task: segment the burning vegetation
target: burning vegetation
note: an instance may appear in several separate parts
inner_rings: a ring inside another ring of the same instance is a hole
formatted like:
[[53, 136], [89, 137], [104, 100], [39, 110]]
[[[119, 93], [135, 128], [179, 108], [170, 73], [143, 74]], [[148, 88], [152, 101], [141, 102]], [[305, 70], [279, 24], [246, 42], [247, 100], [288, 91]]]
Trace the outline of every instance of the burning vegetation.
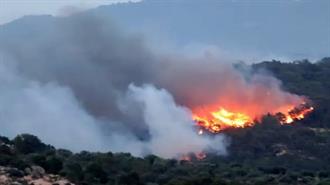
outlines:
[[289, 111], [285, 113], [281, 113], [281, 112], [276, 115], [278, 119], [281, 124], [289, 124], [295, 121], [296, 120], [301, 120], [305, 118], [305, 116], [314, 110], [314, 107], [311, 106], [305, 103], [302, 104], [298, 106], [288, 110]]
[[[248, 115], [250, 114], [239, 111], [228, 110], [221, 106], [218, 107], [220, 108], [205, 107], [197, 109], [193, 112], [193, 119], [196, 123], [199, 128], [198, 134], [200, 135], [204, 133], [204, 131], [208, 131], [212, 133], [217, 133], [221, 132], [226, 129], [231, 128], [243, 128], [252, 126], [255, 124], [255, 120], [259, 120], [262, 115], [258, 116]], [[270, 112], [270, 114], [274, 115], [278, 120], [280, 124], [290, 124], [297, 120], [300, 120], [306, 118], [304, 117], [315, 109], [308, 104], [303, 102], [297, 106], [287, 106], [286, 111], [274, 112]], [[278, 110], [284, 110], [282, 108]]]
[[[249, 114], [249, 112], [244, 112], [243, 109], [241, 110], [234, 111], [227, 109], [222, 106], [205, 106], [201, 108], [193, 109], [193, 116], [192, 118], [195, 122], [198, 129], [198, 135], [202, 135], [206, 132], [216, 134], [222, 132], [227, 129], [234, 128], [243, 128], [250, 127], [254, 126], [257, 122], [259, 122], [262, 116], [268, 114], [273, 115], [278, 121], [282, 125], [287, 124], [291, 124], [295, 121], [304, 119], [306, 115], [312, 112], [315, 108], [311, 106], [311, 104], [307, 103], [302, 99], [301, 103], [295, 106], [288, 104], [276, 109], [277, 111], [270, 112], [266, 112], [257, 116], [259, 114]], [[193, 159], [197, 160], [201, 160], [205, 159], [207, 155], [204, 151], [193, 153], [185, 154], [180, 157], [180, 160], [185, 161], [191, 162]]]

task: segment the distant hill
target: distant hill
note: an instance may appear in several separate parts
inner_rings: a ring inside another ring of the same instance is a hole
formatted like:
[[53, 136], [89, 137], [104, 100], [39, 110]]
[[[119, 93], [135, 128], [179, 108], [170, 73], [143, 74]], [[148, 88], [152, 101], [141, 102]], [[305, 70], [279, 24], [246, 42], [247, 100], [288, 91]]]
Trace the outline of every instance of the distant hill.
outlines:
[[[296, 59], [307, 58], [311, 58], [316, 59], [321, 57], [330, 55], [330, 37], [329, 35], [330, 29], [328, 25], [330, 1], [322, 1], [312, 2], [303, 0], [299, 1], [272, 1], [271, 3], [259, 1], [203, 0], [183, 1], [185, 0], [171, 1], [146, 0], [139, 3], [127, 3], [103, 6], [88, 11], [83, 13], [95, 15], [112, 21], [124, 28], [123, 30], [134, 32], [141, 32], [151, 38], [157, 43], [161, 41], [166, 41], [173, 42], [181, 47], [189, 45], [215, 45], [236, 55], [241, 55], [240, 59], [249, 54], [256, 55], [263, 57], [284, 57]], [[40, 29], [40, 24], [46, 22], [46, 16], [39, 17], [26, 17], [21, 20], [20, 19], [8, 24], [17, 26], [17, 29], [12, 29], [13, 32], [29, 32], [34, 30], [24, 29], [24, 24], [36, 24], [35, 29]], [[3, 25], [0, 29], [6, 29], [9, 25]], [[52, 23], [48, 20], [47, 25]], [[1, 31], [0, 35], [6, 34]]]
[[206, 44], [217, 45], [222, 49], [230, 51], [237, 55], [246, 55], [250, 52], [256, 55], [267, 57], [275, 56], [280, 57], [286, 57], [295, 59], [308, 58], [314, 59], [330, 55], [330, 35], [329, 37], [330, 28], [326, 26], [330, 18], [328, 13], [330, 4], [328, 1], [316, 1], [312, 3], [304, 0], [298, 1], [255, 1], [209, 0], [203, 1], [199, 0], [185, 1], [186, 0], [170, 1], [146, 0], [140, 3], [124, 4], [120, 4], [113, 6], [104, 6], [94, 10], [92, 12], [101, 16], [111, 18], [126, 28], [133, 31], [140, 31], [147, 34], [159, 41], [158, 37], [162, 37], [176, 43], [180, 46], [192, 44]]

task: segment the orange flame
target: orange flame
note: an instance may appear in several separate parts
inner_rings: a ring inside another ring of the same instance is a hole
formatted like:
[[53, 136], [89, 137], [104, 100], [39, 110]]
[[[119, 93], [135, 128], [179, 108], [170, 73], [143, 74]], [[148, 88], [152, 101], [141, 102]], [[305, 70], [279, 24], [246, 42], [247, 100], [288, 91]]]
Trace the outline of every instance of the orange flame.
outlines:
[[[258, 117], [254, 117], [242, 112], [234, 112], [224, 109], [226, 108], [221, 107], [217, 109], [213, 109], [209, 107], [206, 108], [200, 109], [193, 111], [193, 119], [200, 128], [198, 132], [199, 135], [203, 134], [203, 130], [206, 130], [212, 133], [218, 133], [226, 129], [231, 128], [243, 128], [255, 125], [254, 120], [260, 119]], [[307, 105], [304, 101], [302, 104], [296, 107], [292, 106], [287, 106], [286, 111], [283, 111], [276, 114], [278, 119], [281, 124], [290, 124], [296, 120], [300, 120], [304, 118], [308, 114], [314, 110], [314, 108]]]
[[284, 115], [279, 120], [281, 124], [289, 124], [295, 121], [296, 120], [301, 120], [305, 118], [305, 116], [314, 110], [314, 107], [308, 107], [305, 103], [301, 104], [301, 105], [290, 110], [286, 113], [281, 113]]
[[[199, 115], [194, 113], [193, 118], [197, 123], [197, 125], [213, 133], [217, 133], [225, 129], [230, 127], [239, 128], [243, 128], [247, 126], [250, 126], [253, 122], [253, 121], [250, 116], [247, 115], [242, 113], [236, 112], [231, 112], [223, 108], [220, 108], [216, 111], [204, 114], [207, 116], [197, 116]], [[202, 134], [202, 131], [200, 129], [199, 134]]]
[[187, 154], [183, 155], [180, 157], [180, 161], [186, 161], [191, 162], [193, 157], [197, 160], [199, 161], [204, 159], [208, 156], [205, 155], [207, 154], [203, 152], [200, 152], [192, 154]]

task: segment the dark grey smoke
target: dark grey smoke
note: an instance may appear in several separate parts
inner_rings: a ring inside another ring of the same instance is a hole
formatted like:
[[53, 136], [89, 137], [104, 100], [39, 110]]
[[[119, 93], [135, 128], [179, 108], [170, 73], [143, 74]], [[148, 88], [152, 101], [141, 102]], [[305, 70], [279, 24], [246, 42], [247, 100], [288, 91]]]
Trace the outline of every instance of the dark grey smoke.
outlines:
[[[266, 83], [252, 83], [246, 82], [242, 75], [233, 69], [231, 64], [210, 53], [197, 57], [182, 55], [177, 52], [170, 54], [159, 54], [145, 44], [142, 36], [125, 33], [119, 29], [110, 21], [88, 13], [81, 13], [69, 17], [57, 18], [47, 16], [27, 17], [21, 19], [0, 27], [0, 53], [2, 58], [0, 66], [0, 122], [2, 129], [0, 134], [11, 136], [24, 132], [28, 132], [39, 136], [45, 141], [60, 147], [65, 147], [78, 151], [82, 149], [124, 151], [139, 155], [151, 153], [166, 157], [174, 157], [179, 153], [196, 152], [208, 148], [217, 150], [223, 154], [227, 145], [222, 134], [214, 138], [201, 137], [196, 134], [189, 109], [197, 105], [208, 104], [218, 98], [229, 93], [238, 103], [244, 99], [251, 100], [257, 99], [254, 92], [265, 89], [270, 93], [274, 92], [280, 104], [289, 100], [293, 102], [300, 98], [281, 91], [279, 82], [271, 77], [266, 78]], [[270, 100], [266, 100], [264, 105], [270, 106]], [[266, 111], [272, 111], [271, 107], [266, 107]]]
[[[47, 142], [56, 146], [68, 148], [77, 151], [84, 149], [94, 150], [108, 150], [124, 152], [131, 152], [136, 155], [152, 153], [165, 157], [174, 157], [178, 154], [189, 152], [198, 152], [217, 143], [216, 149], [221, 153], [225, 153], [225, 147], [223, 135], [216, 138], [203, 138], [196, 135], [189, 110], [176, 104], [171, 96], [160, 84], [160, 74], [167, 63], [167, 59], [153, 54], [147, 47], [141, 36], [124, 34], [111, 21], [83, 13], [63, 18], [57, 18], [46, 16], [26, 17], [1, 27], [0, 39], [1, 63], [0, 68], [2, 72], [1, 77], [0, 109], [2, 129], [1, 134], [12, 136], [24, 132], [35, 134]], [[144, 84], [155, 84], [158, 88], [151, 85]]]
[[[53, 18], [49, 17], [48, 20], [51, 24], [41, 24], [35, 25], [34, 19], [29, 17], [19, 21], [24, 23], [17, 23], [3, 27], [17, 26], [14, 24], [22, 24], [26, 23], [24, 30], [15, 30], [16, 33], [4, 33], [3, 37], [8, 37], [6, 42], [0, 44], [0, 49], [6, 54], [12, 57], [17, 64], [17, 69], [20, 74], [43, 83], [51, 82], [55, 81], [61, 85], [70, 87], [74, 94], [84, 106], [86, 110], [96, 117], [101, 117], [115, 121], [121, 121], [129, 117], [125, 116], [123, 117], [117, 107], [116, 100], [127, 90], [128, 84], [133, 83], [137, 85], [150, 82], [153, 77], [153, 56], [146, 50], [142, 40], [138, 37], [123, 36], [109, 21], [103, 21], [93, 16], [83, 15], [77, 15], [66, 18]], [[140, 124], [131, 124], [133, 130], [135, 126]], [[23, 38], [14, 38], [22, 36], [24, 34]], [[135, 122], [138, 120], [131, 120]]]

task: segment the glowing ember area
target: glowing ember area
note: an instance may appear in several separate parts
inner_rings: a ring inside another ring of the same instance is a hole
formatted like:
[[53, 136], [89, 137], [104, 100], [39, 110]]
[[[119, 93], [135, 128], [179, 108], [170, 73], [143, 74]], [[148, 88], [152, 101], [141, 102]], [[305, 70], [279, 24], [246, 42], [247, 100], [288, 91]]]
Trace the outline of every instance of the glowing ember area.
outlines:
[[[254, 120], [258, 120], [263, 115], [257, 116], [251, 116], [246, 113], [238, 112], [234, 111], [230, 111], [222, 107], [214, 110], [213, 112], [211, 108], [205, 108], [199, 109], [193, 113], [193, 119], [200, 128], [198, 132], [199, 136], [203, 134], [204, 130], [206, 130], [212, 133], [218, 133], [226, 129], [231, 128], [242, 128], [249, 127], [254, 125]], [[272, 112], [277, 118], [281, 124], [289, 124], [297, 120], [303, 119], [306, 115], [314, 110], [314, 107], [309, 106], [305, 103], [303, 103], [297, 107], [291, 106], [286, 106], [286, 111]]]
[[[243, 128], [247, 126], [250, 126], [253, 122], [253, 120], [247, 115], [242, 113], [236, 112], [231, 112], [223, 108], [221, 108], [217, 111], [207, 113], [203, 116], [194, 115], [193, 118], [196, 121], [197, 125], [211, 132], [215, 133], [219, 132], [224, 129], [230, 127], [239, 128]], [[201, 134], [204, 132], [200, 129], [199, 134]]]
[[198, 152], [200, 153], [188, 154], [182, 155], [180, 158], [181, 161], [190, 161], [188, 162], [192, 161], [192, 158], [195, 158], [197, 160], [202, 160], [206, 158], [206, 153], [202, 152]]
[[307, 105], [307, 104], [304, 103], [299, 106], [289, 110], [287, 113], [280, 113], [278, 114], [278, 118], [281, 124], [289, 124], [295, 121], [296, 120], [301, 120], [305, 118], [305, 116], [314, 110], [314, 108]]

